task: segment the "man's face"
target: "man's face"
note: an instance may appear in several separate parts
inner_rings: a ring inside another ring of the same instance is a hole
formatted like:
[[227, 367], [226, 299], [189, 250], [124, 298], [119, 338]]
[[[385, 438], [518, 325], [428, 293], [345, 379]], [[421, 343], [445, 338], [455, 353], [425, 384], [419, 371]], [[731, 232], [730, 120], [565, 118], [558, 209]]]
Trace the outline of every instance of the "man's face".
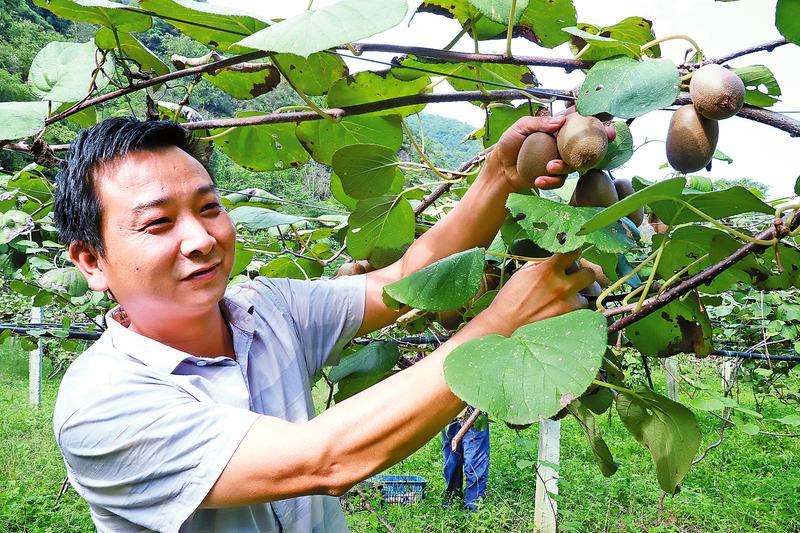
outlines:
[[233, 263], [235, 248], [235, 232], [231, 219], [221, 206], [216, 190], [208, 173], [198, 161], [177, 147], [169, 147], [151, 151], [137, 151], [95, 170], [95, 186], [102, 208], [101, 232], [104, 244], [104, 257], [98, 259], [98, 268], [103, 271], [99, 281], [104, 282], [135, 324], [138, 316], [151, 320], [157, 316], [171, 317], [201, 314], [215, 307], [223, 295]]

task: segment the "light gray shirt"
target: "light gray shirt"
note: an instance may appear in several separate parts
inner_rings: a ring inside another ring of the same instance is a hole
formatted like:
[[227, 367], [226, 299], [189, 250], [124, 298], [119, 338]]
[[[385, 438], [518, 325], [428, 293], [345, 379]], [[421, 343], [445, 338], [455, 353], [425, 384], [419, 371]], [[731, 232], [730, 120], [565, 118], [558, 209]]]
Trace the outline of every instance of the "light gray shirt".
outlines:
[[236, 361], [228, 357], [198, 358], [132, 332], [108, 314], [108, 329], [99, 340], [71, 364], [63, 379], [55, 406], [54, 429], [72, 486], [89, 503], [93, 520], [100, 532], [158, 531], [163, 532], [336, 532], [348, 530], [337, 498], [325, 496], [308, 496], [243, 507], [210, 510], [198, 508], [254, 422], [261, 414], [301, 423], [315, 416], [310, 385], [330, 353], [334, 359], [343, 345], [354, 336], [363, 319], [365, 300], [365, 275], [309, 282], [284, 279], [259, 278], [249, 283], [229, 288], [220, 306], [232, 332]]

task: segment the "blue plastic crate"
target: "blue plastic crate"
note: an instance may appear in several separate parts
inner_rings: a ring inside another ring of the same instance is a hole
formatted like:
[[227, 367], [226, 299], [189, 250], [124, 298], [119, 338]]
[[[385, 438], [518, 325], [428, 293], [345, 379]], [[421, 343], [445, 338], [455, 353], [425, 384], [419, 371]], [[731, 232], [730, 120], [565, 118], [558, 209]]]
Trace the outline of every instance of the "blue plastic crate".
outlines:
[[378, 475], [371, 478], [369, 481], [374, 481], [375, 485], [380, 488], [385, 502], [389, 503], [407, 505], [415, 504], [426, 497], [426, 492], [427, 480], [419, 476], [413, 475], [409, 476], [391, 475]]

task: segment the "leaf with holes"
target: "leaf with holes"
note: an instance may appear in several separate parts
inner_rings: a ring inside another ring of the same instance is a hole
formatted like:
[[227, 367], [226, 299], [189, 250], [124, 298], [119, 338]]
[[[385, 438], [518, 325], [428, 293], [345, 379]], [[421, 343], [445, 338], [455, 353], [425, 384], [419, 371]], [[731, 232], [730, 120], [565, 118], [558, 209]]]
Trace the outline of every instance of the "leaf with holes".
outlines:
[[[282, 170], [293, 167], [299, 167], [309, 159], [309, 155], [298, 140], [295, 134], [295, 125], [291, 123], [277, 123], [238, 128], [215, 139], [214, 144], [224, 153], [239, 165], [251, 171], [269, 171]], [[240, 118], [262, 115], [258, 112], [238, 112], [235, 117]], [[225, 128], [211, 130], [212, 136], [225, 132]]]
[[348, 220], [349, 225], [346, 237], [348, 253], [355, 259], [368, 259], [374, 267], [381, 268], [399, 259], [414, 239], [415, 222], [413, 210], [407, 199], [390, 195], [360, 200]]
[[[328, 92], [327, 99], [328, 106], [338, 108], [370, 103], [387, 99], [414, 95], [429, 92], [428, 85], [431, 80], [427, 77], [422, 77], [407, 81], [400, 81], [389, 71], [378, 73], [367, 71], [362, 71], [351, 77], [343, 78], [333, 84]], [[405, 116], [418, 113], [424, 108], [426, 104], [418, 104], [373, 112], [371, 115], [398, 115]]]
[[617, 398], [617, 411], [623, 423], [640, 444], [649, 449], [654, 462], [660, 487], [669, 494], [675, 494], [681, 481], [688, 471], [699, 448], [701, 437], [699, 426], [694, 414], [684, 406], [647, 389], [637, 389], [634, 395], [621, 392]]
[[435, 312], [457, 309], [465, 306], [478, 293], [484, 270], [484, 248], [474, 248], [444, 258], [410, 275], [384, 287], [383, 292], [383, 299], [387, 306], [397, 311], [405, 305], [418, 309]]
[[608, 225], [590, 234], [580, 235], [577, 231], [599, 210], [597, 208], [573, 207], [533, 195], [510, 194], [506, 205], [532, 241], [539, 246], [553, 253], [568, 252], [579, 248], [586, 243], [595, 245], [600, 251], [608, 253], [620, 253], [630, 248], [633, 244], [619, 223]]
[[[620, 54], [638, 58], [642, 55], [641, 46], [655, 39], [652, 27], [652, 22], [641, 17], [629, 17], [611, 26], [599, 27], [585, 23], [578, 24], [574, 28], [567, 28], [563, 30], [573, 35], [570, 41], [570, 49], [576, 54], [589, 44], [589, 49], [583, 52], [580, 59], [595, 61], [609, 58]], [[645, 54], [654, 57], [660, 57], [660, 49], [658, 45], [645, 50]]]
[[527, 8], [523, 12], [518, 24], [525, 28], [530, 28], [534, 34], [534, 39], [537, 43], [546, 48], [553, 48], [567, 42], [570, 37], [562, 28], [575, 26], [577, 22], [577, 13], [572, 0], [529, 0]]
[[274, 24], [238, 42], [240, 46], [273, 52], [291, 53], [306, 57], [313, 53], [322, 51], [333, 47], [360, 40], [393, 28], [403, 21], [409, 8], [406, 0], [342, 0], [337, 3], [302, 13]]
[[144, 32], [152, 27], [152, 18], [147, 14], [138, 12], [121, 3], [107, 0], [33, 0], [36, 6], [50, 11], [58, 17], [78, 22], [103, 25], [109, 28], [114, 28], [122, 32]]
[[580, 310], [523, 326], [508, 337], [490, 335], [471, 340], [455, 348], [445, 360], [444, 371], [446, 381], [454, 393], [470, 405], [513, 424], [529, 424], [554, 415], [583, 393], [595, 378], [606, 348], [606, 320], [601, 314], [586, 310]]
[[[95, 90], [102, 90], [108, 83], [108, 78], [103, 75], [93, 76], [96, 66], [96, 58], [97, 48], [92, 40], [85, 43], [55, 42], [49, 43], [36, 54], [31, 65], [28, 77], [28, 83], [34, 93], [43, 100], [59, 102], [67, 102], [81, 100], [89, 94], [89, 89], [94, 85]], [[111, 73], [107, 64], [102, 67], [110, 78]]]
[[400, 117], [396, 115], [387, 116], [359, 116], [349, 117], [337, 122], [325, 120], [306, 121], [299, 124], [296, 129], [296, 137], [317, 162], [331, 166], [333, 154], [344, 146], [367, 143], [383, 145], [395, 151], [401, 148], [403, 136], [400, 124]]
[[280, 74], [274, 66], [267, 64], [261, 64], [260, 70], [248, 71], [242, 71], [225, 69], [214, 74], [204, 73], [202, 77], [228, 94], [239, 100], [245, 100], [252, 99], [273, 90], [280, 83]]
[[293, 54], [274, 54], [270, 60], [284, 72], [290, 83], [308, 95], [324, 95], [335, 82], [347, 76], [348, 68], [341, 57], [330, 53], [321, 52], [305, 57]]
[[765, 65], [753, 65], [749, 66], [732, 69], [742, 80], [745, 86], [745, 103], [761, 107], [770, 107], [779, 100], [782, 93], [779, 85], [773, 73]]
[[691, 293], [686, 299], [673, 301], [656, 311], [644, 317], [626, 328], [625, 333], [635, 348], [646, 356], [667, 357], [681, 353], [692, 353], [701, 358], [709, 355], [713, 349], [711, 341], [712, 331], [711, 322], [705, 309], [701, 310], [696, 293]]
[[594, 115], [604, 112], [622, 118], [630, 118], [637, 117], [672, 104], [680, 92], [680, 82], [678, 70], [674, 63], [667, 59], [654, 59], [641, 62], [626, 56], [619, 56], [598, 62], [589, 70], [578, 94], [577, 111], [583, 115]]

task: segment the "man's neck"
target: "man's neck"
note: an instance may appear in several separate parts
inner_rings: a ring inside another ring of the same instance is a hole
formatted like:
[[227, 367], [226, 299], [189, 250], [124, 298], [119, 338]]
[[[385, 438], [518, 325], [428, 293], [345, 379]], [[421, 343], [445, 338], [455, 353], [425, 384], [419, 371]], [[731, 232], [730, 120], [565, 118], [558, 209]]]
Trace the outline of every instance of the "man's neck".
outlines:
[[137, 317], [130, 317], [130, 330], [157, 341], [178, 350], [200, 357], [213, 357], [224, 355], [235, 358], [231, 333], [219, 307], [215, 306], [210, 312], [184, 317], [173, 317], [167, 321], [155, 319], [147, 316]]

